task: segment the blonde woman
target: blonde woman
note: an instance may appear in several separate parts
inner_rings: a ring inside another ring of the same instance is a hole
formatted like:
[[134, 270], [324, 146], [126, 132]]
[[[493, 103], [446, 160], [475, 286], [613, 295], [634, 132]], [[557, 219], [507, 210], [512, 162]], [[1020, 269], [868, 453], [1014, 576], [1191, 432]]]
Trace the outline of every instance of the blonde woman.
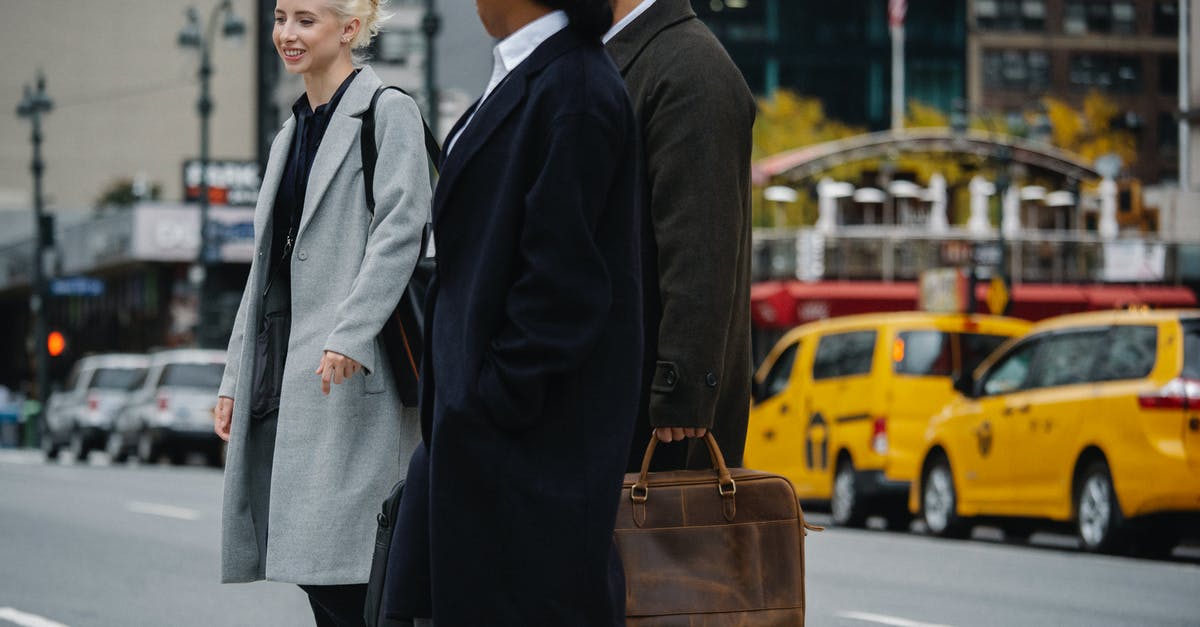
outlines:
[[378, 29], [379, 0], [277, 0], [273, 40], [288, 72], [302, 75], [306, 87], [272, 145], [255, 214], [256, 253], [234, 326], [215, 417], [215, 432], [228, 441], [222, 526], [222, 580], [229, 583], [268, 580], [299, 584], [308, 594], [318, 625], [361, 625], [375, 529], [374, 513], [388, 493], [420, 437], [416, 410], [403, 409], [378, 334], [404, 289], [419, 255], [422, 228], [428, 222], [431, 192], [420, 113], [412, 99], [391, 89], [381, 94], [374, 111], [378, 160], [373, 183], [374, 211], [366, 203], [361, 158], [361, 118], [382, 82], [369, 67], [355, 67], [353, 52], [366, 46]]

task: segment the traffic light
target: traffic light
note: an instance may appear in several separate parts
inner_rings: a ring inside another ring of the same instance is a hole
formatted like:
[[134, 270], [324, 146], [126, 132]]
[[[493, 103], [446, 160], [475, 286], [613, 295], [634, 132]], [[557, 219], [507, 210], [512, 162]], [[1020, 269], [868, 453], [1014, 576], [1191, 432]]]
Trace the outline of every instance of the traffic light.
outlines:
[[51, 331], [47, 337], [47, 350], [50, 357], [59, 357], [64, 351], [66, 347], [66, 340], [62, 333], [58, 331]]

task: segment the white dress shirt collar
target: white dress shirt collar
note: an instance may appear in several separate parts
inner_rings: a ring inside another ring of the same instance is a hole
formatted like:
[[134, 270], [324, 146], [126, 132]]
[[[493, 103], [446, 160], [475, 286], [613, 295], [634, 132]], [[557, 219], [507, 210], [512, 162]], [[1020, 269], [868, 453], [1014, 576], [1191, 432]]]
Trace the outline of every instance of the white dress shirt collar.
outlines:
[[569, 19], [563, 10], [556, 10], [527, 24], [499, 42], [493, 49], [494, 64], [492, 76], [484, 92], [467, 120], [456, 134], [446, 142], [445, 154], [449, 154], [456, 144], [458, 139], [471, 123], [475, 115], [492, 92], [500, 85], [510, 72], [531, 55], [542, 43], [569, 25]]
[[609, 31], [603, 36], [602, 41], [606, 44], [622, 30], [636, 19], [649, 8], [656, 0], [642, 0], [631, 12], [611, 27]]
[[569, 19], [564, 11], [556, 10], [529, 23], [499, 42], [493, 49], [494, 62], [492, 76], [481, 100], [485, 100], [512, 70], [531, 55], [537, 47], [564, 28], [568, 26]]

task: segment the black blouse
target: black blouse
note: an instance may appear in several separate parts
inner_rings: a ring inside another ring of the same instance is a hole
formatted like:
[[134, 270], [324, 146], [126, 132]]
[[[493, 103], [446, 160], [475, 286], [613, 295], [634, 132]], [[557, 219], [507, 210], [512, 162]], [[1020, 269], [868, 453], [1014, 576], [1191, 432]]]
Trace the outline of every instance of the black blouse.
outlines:
[[290, 149], [275, 200], [272, 236], [272, 273], [279, 271], [284, 277], [289, 274], [289, 263], [281, 263], [290, 259], [292, 245], [288, 239], [293, 239], [298, 228], [303, 208], [308, 178], [314, 159], [334, 111], [345, 91], [358, 73], [357, 68], [341, 84], [330, 101], [313, 109], [310, 105], [307, 94], [302, 94], [292, 107], [296, 122], [296, 126]]

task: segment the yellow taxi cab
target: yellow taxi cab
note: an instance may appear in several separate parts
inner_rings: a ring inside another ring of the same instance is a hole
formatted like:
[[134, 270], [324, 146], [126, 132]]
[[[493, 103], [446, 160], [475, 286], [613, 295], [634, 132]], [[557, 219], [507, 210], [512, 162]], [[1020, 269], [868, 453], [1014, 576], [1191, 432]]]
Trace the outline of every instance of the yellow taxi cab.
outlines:
[[1144, 311], [1076, 313], [1037, 323], [1028, 334], [997, 351], [973, 372], [954, 383], [960, 392], [929, 425], [921, 455], [920, 476], [910, 494], [910, 509], [920, 515], [933, 535], [966, 537], [972, 523], [988, 519], [1018, 539], [1047, 521], [1073, 525], [1085, 549], [1092, 551], [1138, 550], [1144, 553], [1169, 554], [1183, 533], [1200, 525], [1200, 310]]
[[871, 514], [885, 515], [890, 527], [907, 528], [912, 517], [905, 504], [910, 482], [915, 478], [924, 435], [929, 419], [954, 396], [953, 379], [958, 372], [969, 372], [998, 346], [1029, 329], [1029, 322], [1005, 317], [921, 312], [900, 312], [847, 316], [815, 322], [793, 329], [778, 342], [757, 370], [745, 454], [745, 466], [782, 474], [792, 481], [802, 502], [830, 505], [834, 524], [860, 527]]

